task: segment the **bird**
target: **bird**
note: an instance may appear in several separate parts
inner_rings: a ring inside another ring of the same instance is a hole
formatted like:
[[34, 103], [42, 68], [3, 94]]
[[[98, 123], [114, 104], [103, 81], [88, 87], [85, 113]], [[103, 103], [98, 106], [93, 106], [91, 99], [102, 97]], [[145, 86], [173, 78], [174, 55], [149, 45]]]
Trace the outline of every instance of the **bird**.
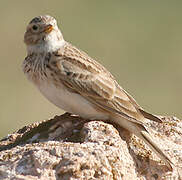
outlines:
[[92, 120], [107, 120], [118, 125], [132, 133], [145, 142], [151, 149], [166, 165], [170, 169], [172, 169], [172, 162], [164, 153], [147, 130], [145, 126], [146, 119], [160, 123], [162, 122], [159, 117], [146, 111], [136, 102], [134, 98], [119, 85], [113, 75], [103, 66], [99, 62], [92, 58], [86, 53], [65, 40], [64, 39], [61, 31], [58, 27], [56, 19], [49, 15], [40, 15], [32, 19], [27, 26], [24, 36], [24, 42], [26, 45], [27, 51], [27, 55], [24, 60], [22, 66], [23, 71], [26, 76], [49, 101], [61, 109], [73, 114], [79, 115], [80, 117]]

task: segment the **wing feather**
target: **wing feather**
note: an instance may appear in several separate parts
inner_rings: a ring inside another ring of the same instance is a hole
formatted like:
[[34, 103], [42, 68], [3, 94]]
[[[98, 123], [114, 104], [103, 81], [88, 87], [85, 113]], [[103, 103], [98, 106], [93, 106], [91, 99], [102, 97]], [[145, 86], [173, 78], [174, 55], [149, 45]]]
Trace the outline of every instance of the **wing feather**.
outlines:
[[60, 70], [61, 68], [61, 75], [62, 81], [69, 85], [69, 87], [83, 95], [83, 93], [86, 97], [87, 93], [90, 96], [97, 98], [112, 99], [115, 92], [115, 85], [112, 79], [108, 78], [100, 73], [95, 73], [95, 74], [87, 70], [84, 70], [74, 64], [73, 64], [69, 61], [63, 60], [61, 60], [57, 63]]
[[[109, 112], [118, 114], [123, 117], [133, 122], [142, 123], [144, 116], [149, 117], [149, 113], [144, 113], [144, 112], [132, 97], [119, 86], [113, 76], [101, 65], [96, 61], [91, 58], [85, 53], [79, 50], [75, 47], [67, 43], [65, 46], [63, 52], [62, 50], [55, 53], [57, 60], [56, 66], [61, 70], [59, 71], [62, 83], [67, 87], [73, 91], [84, 96], [87, 100]], [[155, 117], [154, 120], [158, 120]]]

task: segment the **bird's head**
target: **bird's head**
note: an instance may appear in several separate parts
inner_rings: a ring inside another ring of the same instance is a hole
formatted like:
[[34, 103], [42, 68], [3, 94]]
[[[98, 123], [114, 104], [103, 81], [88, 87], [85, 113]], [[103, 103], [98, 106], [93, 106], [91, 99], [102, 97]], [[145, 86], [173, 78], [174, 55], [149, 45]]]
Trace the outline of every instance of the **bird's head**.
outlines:
[[27, 49], [28, 53], [35, 52], [50, 52], [55, 51], [64, 45], [64, 40], [62, 34], [57, 25], [57, 21], [52, 17], [48, 15], [44, 15], [42, 16], [38, 16], [32, 19], [28, 25], [26, 31], [24, 35], [24, 41], [27, 46]]

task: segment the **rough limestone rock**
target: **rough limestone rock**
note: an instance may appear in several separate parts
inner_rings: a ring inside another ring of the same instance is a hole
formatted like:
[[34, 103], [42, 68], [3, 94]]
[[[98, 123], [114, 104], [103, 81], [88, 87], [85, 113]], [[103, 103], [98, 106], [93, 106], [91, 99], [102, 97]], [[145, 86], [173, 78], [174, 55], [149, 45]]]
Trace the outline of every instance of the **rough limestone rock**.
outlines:
[[176, 180], [182, 178], [182, 122], [176, 118], [172, 117], [161, 117], [164, 122], [160, 124], [153, 122], [147, 122], [147, 126], [156, 141], [163, 150], [168, 156], [174, 164], [173, 171], [169, 171], [163, 162], [139, 139], [132, 135], [127, 131], [118, 127], [101, 121], [91, 121], [82, 119], [79, 117], [67, 113], [61, 116], [57, 116], [53, 119], [26, 126], [14, 133], [8, 136], [0, 141], [0, 179], [7, 180], [11, 179], [14, 180], [59, 180], [113, 180], [139, 180], [172, 179]]

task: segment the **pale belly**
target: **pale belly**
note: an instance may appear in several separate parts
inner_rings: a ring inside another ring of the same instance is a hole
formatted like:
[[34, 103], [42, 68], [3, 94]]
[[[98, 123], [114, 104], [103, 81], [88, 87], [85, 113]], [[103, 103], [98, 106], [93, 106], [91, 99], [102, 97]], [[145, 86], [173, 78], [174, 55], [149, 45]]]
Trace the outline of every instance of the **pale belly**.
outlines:
[[93, 119], [99, 119], [106, 120], [110, 117], [109, 116], [108, 114], [98, 110], [99, 109], [94, 108], [94, 105], [93, 105], [83, 97], [78, 94], [67, 91], [64, 86], [58, 88], [54, 85], [45, 81], [39, 84], [39, 86], [37, 86], [40, 91], [47, 99], [58, 107], [66, 111], [74, 114], [79, 115], [84, 118]]

